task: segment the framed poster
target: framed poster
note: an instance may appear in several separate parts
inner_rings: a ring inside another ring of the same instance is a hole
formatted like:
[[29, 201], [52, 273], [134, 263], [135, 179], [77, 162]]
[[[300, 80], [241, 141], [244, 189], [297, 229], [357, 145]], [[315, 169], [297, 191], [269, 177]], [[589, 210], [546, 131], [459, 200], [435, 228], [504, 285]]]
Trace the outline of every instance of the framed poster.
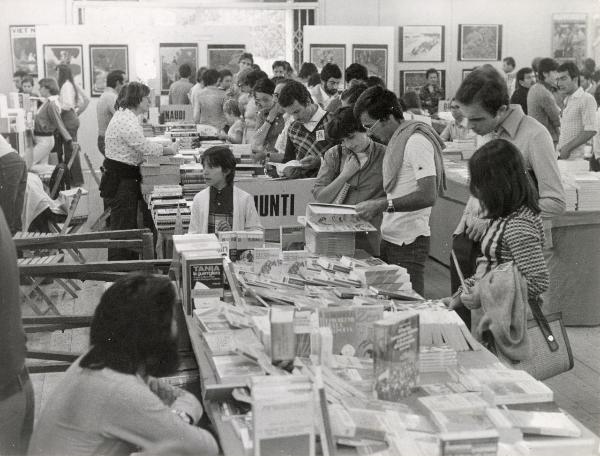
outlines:
[[441, 25], [438, 26], [404, 26], [400, 27], [399, 36], [399, 61], [404, 62], [444, 62], [444, 35], [445, 27]]
[[315, 64], [319, 72], [326, 63], [336, 63], [343, 73], [346, 67], [346, 45], [324, 44], [310, 44], [310, 62]]
[[19, 70], [25, 71], [32, 76], [37, 77], [38, 70], [37, 61], [37, 54], [35, 30], [35, 25], [10, 25], [9, 30], [13, 70], [13, 73]]
[[[400, 95], [402, 96], [409, 91], [413, 91], [418, 94], [423, 86], [426, 84], [426, 70], [408, 70], [404, 71], [400, 71]], [[445, 91], [445, 70], [437, 70], [440, 82], [440, 87]]]
[[196, 71], [198, 59], [198, 49], [196, 43], [161, 43], [159, 46], [159, 56], [161, 75], [160, 79], [161, 81], [160, 89], [162, 94], [168, 94], [171, 84], [177, 80], [179, 67], [185, 63], [189, 64], [192, 69], [192, 75]]
[[[388, 45], [362, 45], [358, 44], [353, 46], [353, 63], [359, 63], [367, 68], [369, 76], [376, 76], [382, 79], [387, 85], [388, 53]], [[345, 68], [341, 68], [343, 73]]]
[[587, 44], [587, 15], [578, 13], [566, 13], [562, 14], [554, 14], [552, 17], [552, 47], [551, 54], [553, 58], [559, 61], [574, 60], [579, 67], [581, 65], [586, 56]]
[[44, 67], [45, 77], [57, 79], [57, 72], [56, 67], [60, 64], [66, 64], [70, 67], [75, 83], [83, 88], [84, 84], [83, 53], [83, 45], [57, 45], [49, 44], [43, 45], [44, 63]]
[[106, 80], [107, 76], [111, 71], [118, 70], [123, 70], [127, 76], [129, 74], [128, 67], [128, 45], [89, 45], [90, 60], [91, 96], [96, 97], [100, 96], [106, 87]]
[[502, 34], [502, 25], [470, 25], [459, 24], [458, 50], [458, 60], [467, 61], [499, 61], [501, 58]]
[[245, 45], [241, 44], [237, 45], [208, 45], [207, 64], [208, 68], [219, 70], [228, 69], [234, 74], [235, 74], [239, 71], [238, 60], [240, 56], [245, 50]]

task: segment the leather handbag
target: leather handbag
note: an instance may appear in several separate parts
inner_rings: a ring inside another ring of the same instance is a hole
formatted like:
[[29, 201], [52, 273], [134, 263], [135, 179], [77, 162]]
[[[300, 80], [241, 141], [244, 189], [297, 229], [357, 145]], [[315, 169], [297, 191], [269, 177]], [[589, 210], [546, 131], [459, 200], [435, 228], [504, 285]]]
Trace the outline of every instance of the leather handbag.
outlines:
[[527, 320], [527, 332], [530, 342], [532, 355], [529, 359], [521, 361], [515, 361], [508, 358], [497, 350], [496, 356], [505, 364], [512, 368], [524, 370], [538, 380], [544, 380], [572, 369], [574, 365], [572, 351], [566, 330], [563, 323], [561, 312], [544, 315], [537, 301], [529, 302], [533, 317]]

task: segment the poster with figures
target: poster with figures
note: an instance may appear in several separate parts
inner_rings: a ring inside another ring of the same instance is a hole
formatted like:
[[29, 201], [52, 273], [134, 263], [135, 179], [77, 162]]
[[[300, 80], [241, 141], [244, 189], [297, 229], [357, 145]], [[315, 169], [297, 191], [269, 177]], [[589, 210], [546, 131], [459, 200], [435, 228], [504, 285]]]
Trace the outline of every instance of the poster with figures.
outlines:
[[32, 76], [37, 76], [38, 71], [35, 29], [35, 25], [10, 25], [9, 30], [13, 69], [13, 73], [19, 70], [25, 71]]
[[161, 86], [161, 94], [165, 95], [169, 93], [169, 89], [172, 83], [178, 79], [178, 71], [180, 66], [185, 63], [189, 64], [194, 75], [197, 68], [198, 58], [198, 49], [196, 43], [161, 43], [159, 46], [159, 56], [161, 76], [160, 75]]
[[109, 73], [115, 70], [122, 70], [128, 76], [128, 49], [127, 45], [89, 45], [90, 61], [91, 95], [94, 97], [99, 97], [106, 87], [106, 79]]
[[[420, 93], [422, 87], [427, 83], [426, 76], [426, 70], [408, 70], [404, 71], [400, 71], [400, 91], [401, 96], [408, 92], [413, 91], [417, 93]], [[440, 88], [445, 92], [445, 70], [437, 70], [440, 80]]]
[[587, 42], [587, 15], [578, 13], [566, 13], [562, 14], [554, 14], [552, 18], [552, 57], [559, 61], [574, 60], [578, 66], [582, 63], [586, 56]]
[[48, 45], [43, 45], [44, 63], [45, 77], [57, 79], [57, 66], [60, 64], [65, 64], [69, 66], [75, 83], [80, 87], [84, 88], [83, 51], [83, 45], [56, 45], [50, 44]]
[[346, 45], [324, 44], [310, 44], [310, 62], [315, 64], [319, 72], [326, 63], [335, 63], [343, 73], [346, 67], [345, 57], [346, 53]]

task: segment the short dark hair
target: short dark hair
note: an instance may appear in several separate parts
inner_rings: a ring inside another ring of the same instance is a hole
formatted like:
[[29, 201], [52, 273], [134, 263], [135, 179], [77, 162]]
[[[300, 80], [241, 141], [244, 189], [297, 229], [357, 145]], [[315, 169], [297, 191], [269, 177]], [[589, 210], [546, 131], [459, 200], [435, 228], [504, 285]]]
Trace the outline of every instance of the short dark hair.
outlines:
[[275, 76], [270, 79], [273, 82], [274, 86], [275, 86], [289, 79], [284, 76]]
[[30, 83], [33, 87], [34, 83], [34, 80], [32, 76], [28, 75], [22, 78], [22, 84], [26, 83]]
[[196, 73], [196, 81], [199, 83], [201, 83], [203, 74], [208, 70], [208, 67], [204, 67], [204, 66], [198, 69]]
[[124, 85], [121, 89], [118, 100], [118, 107], [123, 108], [135, 108], [139, 106], [145, 96], [148, 96], [150, 93], [150, 88], [144, 84], [136, 81], [132, 81]]
[[526, 67], [519, 69], [516, 75], [516, 80], [519, 81], [523, 81], [526, 75], [530, 74], [534, 72], [532, 68]]
[[593, 73], [590, 71], [586, 69], [582, 69], [580, 73], [580, 76], [585, 79], [590, 80], [594, 79], [593, 78]]
[[558, 72], [566, 72], [568, 73], [570, 78], [579, 80], [580, 73], [579, 69], [575, 63], [576, 62], [570, 61], [566, 61], [559, 65], [557, 69]]
[[310, 87], [314, 87], [320, 84], [321, 80], [319, 73], [315, 73], [315, 74], [310, 75], [308, 79], [307, 84]]
[[40, 88], [45, 88], [49, 91], [51, 95], [58, 95], [60, 92], [57, 81], [55, 79], [51, 78], [43, 78], [38, 81], [38, 84]]
[[592, 75], [592, 80], [597, 83], [600, 82], [600, 69], [595, 71], [594, 72]]
[[516, 62], [514, 58], [512, 57], [507, 57], [503, 59], [503, 62], [513, 67], [514, 69], [516, 66]]
[[300, 105], [306, 106], [312, 103], [312, 98], [307, 88], [303, 84], [299, 82], [294, 80], [290, 80], [284, 87], [279, 95], [278, 99], [278, 103], [283, 107], [288, 107], [292, 105], [296, 100]]
[[545, 79], [544, 74], [551, 71], [555, 71], [558, 69], [559, 65], [557, 61], [551, 58], [542, 58], [538, 64], [538, 75], [540, 80], [542, 81]]
[[106, 82], [107, 86], [112, 88], [116, 88], [117, 84], [123, 84], [125, 72], [122, 70], [112, 70], [107, 76]]
[[223, 69], [219, 71], [219, 79], [223, 80], [224, 78], [229, 76], [233, 77], [233, 73], [228, 69]]
[[273, 95], [275, 87], [275, 85], [270, 79], [266, 78], [261, 78], [263, 79], [258, 80], [254, 86], [254, 93], [258, 92], [265, 93], [271, 95]]
[[234, 99], [228, 99], [224, 102], [223, 107], [223, 112], [232, 115], [236, 117], [241, 117], [241, 110], [240, 110], [238, 101]]
[[367, 112], [370, 117], [377, 120], [382, 120], [387, 119], [390, 114], [394, 116], [397, 120], [403, 120], [403, 113], [397, 96], [392, 92], [380, 86], [374, 86], [367, 89], [359, 96], [354, 106], [354, 114], [359, 120], [363, 112]]
[[509, 106], [508, 88], [504, 79], [496, 69], [491, 66], [485, 65], [474, 69], [462, 82], [455, 96], [455, 98], [459, 103], [469, 105], [476, 103], [480, 104], [483, 109], [494, 116], [496, 115], [501, 106]]
[[291, 64], [287, 61], [283, 61], [284, 68], [285, 72], [289, 74], [293, 74], [294, 70], [294, 69]]
[[540, 212], [537, 191], [531, 178], [525, 167], [522, 155], [515, 145], [505, 139], [495, 139], [485, 144], [475, 152], [469, 161], [470, 185], [470, 192], [481, 201], [482, 205], [487, 212], [487, 217], [493, 219], [507, 216], [521, 207], [526, 206], [536, 213]]
[[219, 72], [215, 69], [208, 69], [203, 73], [202, 78], [202, 83], [203, 83], [205, 87], [214, 85], [219, 81], [220, 77], [220, 76]]
[[314, 74], [318, 74], [318, 70], [315, 64], [311, 62], [304, 62], [301, 66], [298, 76], [299, 78], [306, 79], [312, 75]]
[[586, 58], [583, 62], [583, 69], [587, 70], [591, 73], [593, 73], [595, 71], [596, 67], [596, 63], [594, 59], [592, 58]]
[[356, 79], [362, 81], [366, 81], [368, 77], [368, 71], [365, 66], [355, 62], [349, 65], [345, 70], [345, 80], [348, 84], [352, 79]]
[[374, 76], [369, 76], [367, 79], [367, 86], [370, 87], [379, 86], [386, 89], [386, 85], [382, 78], [372, 75]]
[[247, 59], [251, 60], [252, 63], [254, 63], [253, 54], [248, 52], [241, 53], [238, 59], [238, 63], [242, 61], [243, 60]]
[[18, 77], [22, 78], [28, 75], [28, 73], [26, 71], [22, 70], [19, 69], [13, 73], [13, 77]]
[[531, 67], [534, 71], [537, 74], [539, 71], [539, 64], [542, 59], [542, 57], [535, 57], [532, 61], [531, 63]]
[[227, 184], [232, 185], [235, 177], [236, 163], [235, 157], [230, 148], [223, 146], [214, 146], [207, 149], [202, 155], [201, 160], [202, 166], [219, 167], [224, 171], [222, 172], [229, 171], [226, 177]]
[[90, 329], [90, 349], [79, 362], [81, 367], [96, 370], [107, 368], [126, 374], [136, 374], [143, 366], [147, 375], [162, 376], [172, 373], [178, 365], [176, 340], [171, 333], [176, 294], [171, 281], [166, 277], [140, 273], [133, 273], [117, 280], [102, 296], [93, 317]]
[[332, 78], [341, 79], [342, 75], [341, 71], [338, 65], [333, 63], [326, 63], [323, 67], [320, 73], [320, 79], [325, 82]]
[[186, 63], [183, 63], [179, 68], [179, 74], [181, 78], [189, 78], [192, 73], [192, 69], [190, 65]]
[[272, 66], [272, 70], [275, 70], [275, 68], [280, 67], [282, 67], [284, 70], [285, 72], [285, 62], [281, 60], [277, 60], [273, 62]]
[[350, 87], [342, 92], [340, 98], [344, 101], [350, 105], [353, 105], [359, 97], [368, 87], [365, 82], [361, 82], [354, 84]]
[[404, 101], [404, 106], [407, 110], [412, 109], [423, 109], [418, 95], [414, 90], [410, 90], [405, 92], [402, 98], [403, 103]]
[[336, 142], [340, 141], [355, 132], [364, 132], [365, 130], [360, 121], [356, 117], [353, 112], [353, 108], [349, 106], [347, 107], [342, 107], [335, 112], [332, 117], [326, 128], [326, 134], [329, 139]]
[[425, 75], [425, 76], [427, 80], [430, 74], [436, 74], [439, 78], [439, 75], [438, 70], [437, 70], [434, 68], [429, 68], [428, 70], [427, 68]]
[[268, 78], [268, 75], [264, 72], [260, 70], [251, 70], [250, 72], [241, 74], [239, 79], [239, 83], [244, 85], [248, 85], [253, 88], [257, 81], [264, 78]]

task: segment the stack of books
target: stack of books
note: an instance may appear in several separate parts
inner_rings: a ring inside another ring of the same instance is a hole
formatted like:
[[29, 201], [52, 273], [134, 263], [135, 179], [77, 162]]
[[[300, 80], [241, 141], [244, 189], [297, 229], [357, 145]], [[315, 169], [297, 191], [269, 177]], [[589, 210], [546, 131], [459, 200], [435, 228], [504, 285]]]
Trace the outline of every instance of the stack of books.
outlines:
[[563, 180], [563, 187], [565, 191], [565, 195], [566, 211], [573, 211], [577, 210], [578, 202], [578, 186], [572, 181]]
[[144, 195], [152, 192], [154, 186], [169, 185], [179, 185], [180, 181], [180, 173], [179, 168], [183, 162], [183, 156], [155, 156], [149, 155], [145, 157], [145, 162], [140, 166], [140, 170], [142, 178], [141, 190]]
[[191, 125], [185, 124], [176, 124], [178, 125], [168, 126], [166, 133], [167, 137], [178, 140], [180, 147], [187, 149], [192, 148], [192, 144], [195, 139], [200, 137], [200, 134], [196, 130], [196, 125], [192, 124]]
[[412, 285], [406, 269], [396, 265], [387, 265], [381, 265], [371, 266], [364, 268], [359, 267], [355, 269], [350, 273], [350, 277], [360, 281], [363, 287], [367, 287], [377, 295], [379, 295], [394, 299], [407, 299], [409, 300], [420, 299], [420, 296], [412, 292]]
[[579, 173], [575, 174], [575, 181], [578, 188], [578, 201], [577, 210], [582, 211], [596, 211], [600, 210], [600, 177], [598, 173], [590, 172], [586, 172], [584, 173]]
[[188, 201], [192, 201], [195, 195], [207, 187], [204, 176], [202, 164], [196, 163], [186, 163], [181, 166], [179, 171], [180, 173], [180, 180], [183, 191], [183, 195]]
[[425, 347], [448, 347], [458, 352], [480, 350], [481, 346], [474, 338], [459, 316], [455, 312], [451, 312], [442, 304], [437, 306], [434, 304], [424, 308], [416, 310], [420, 317], [420, 344]]
[[182, 188], [178, 185], [166, 185], [164, 186], [155, 186], [151, 193], [146, 197], [149, 201], [149, 207], [157, 230], [164, 233], [173, 233], [178, 225], [182, 231], [187, 232], [189, 225], [191, 216], [191, 212], [186, 200], [182, 198]]
[[542, 382], [535, 379], [525, 371], [508, 369], [469, 369], [468, 374], [481, 384], [482, 395], [485, 400], [494, 405], [523, 404], [527, 403], [550, 402], [554, 400], [553, 391]]
[[227, 243], [229, 258], [233, 261], [243, 260], [249, 263], [253, 263], [255, 258], [254, 249], [263, 248], [265, 240], [264, 235], [264, 231], [260, 230], [255, 231], [238, 231], [220, 232], [218, 235], [219, 241]]

